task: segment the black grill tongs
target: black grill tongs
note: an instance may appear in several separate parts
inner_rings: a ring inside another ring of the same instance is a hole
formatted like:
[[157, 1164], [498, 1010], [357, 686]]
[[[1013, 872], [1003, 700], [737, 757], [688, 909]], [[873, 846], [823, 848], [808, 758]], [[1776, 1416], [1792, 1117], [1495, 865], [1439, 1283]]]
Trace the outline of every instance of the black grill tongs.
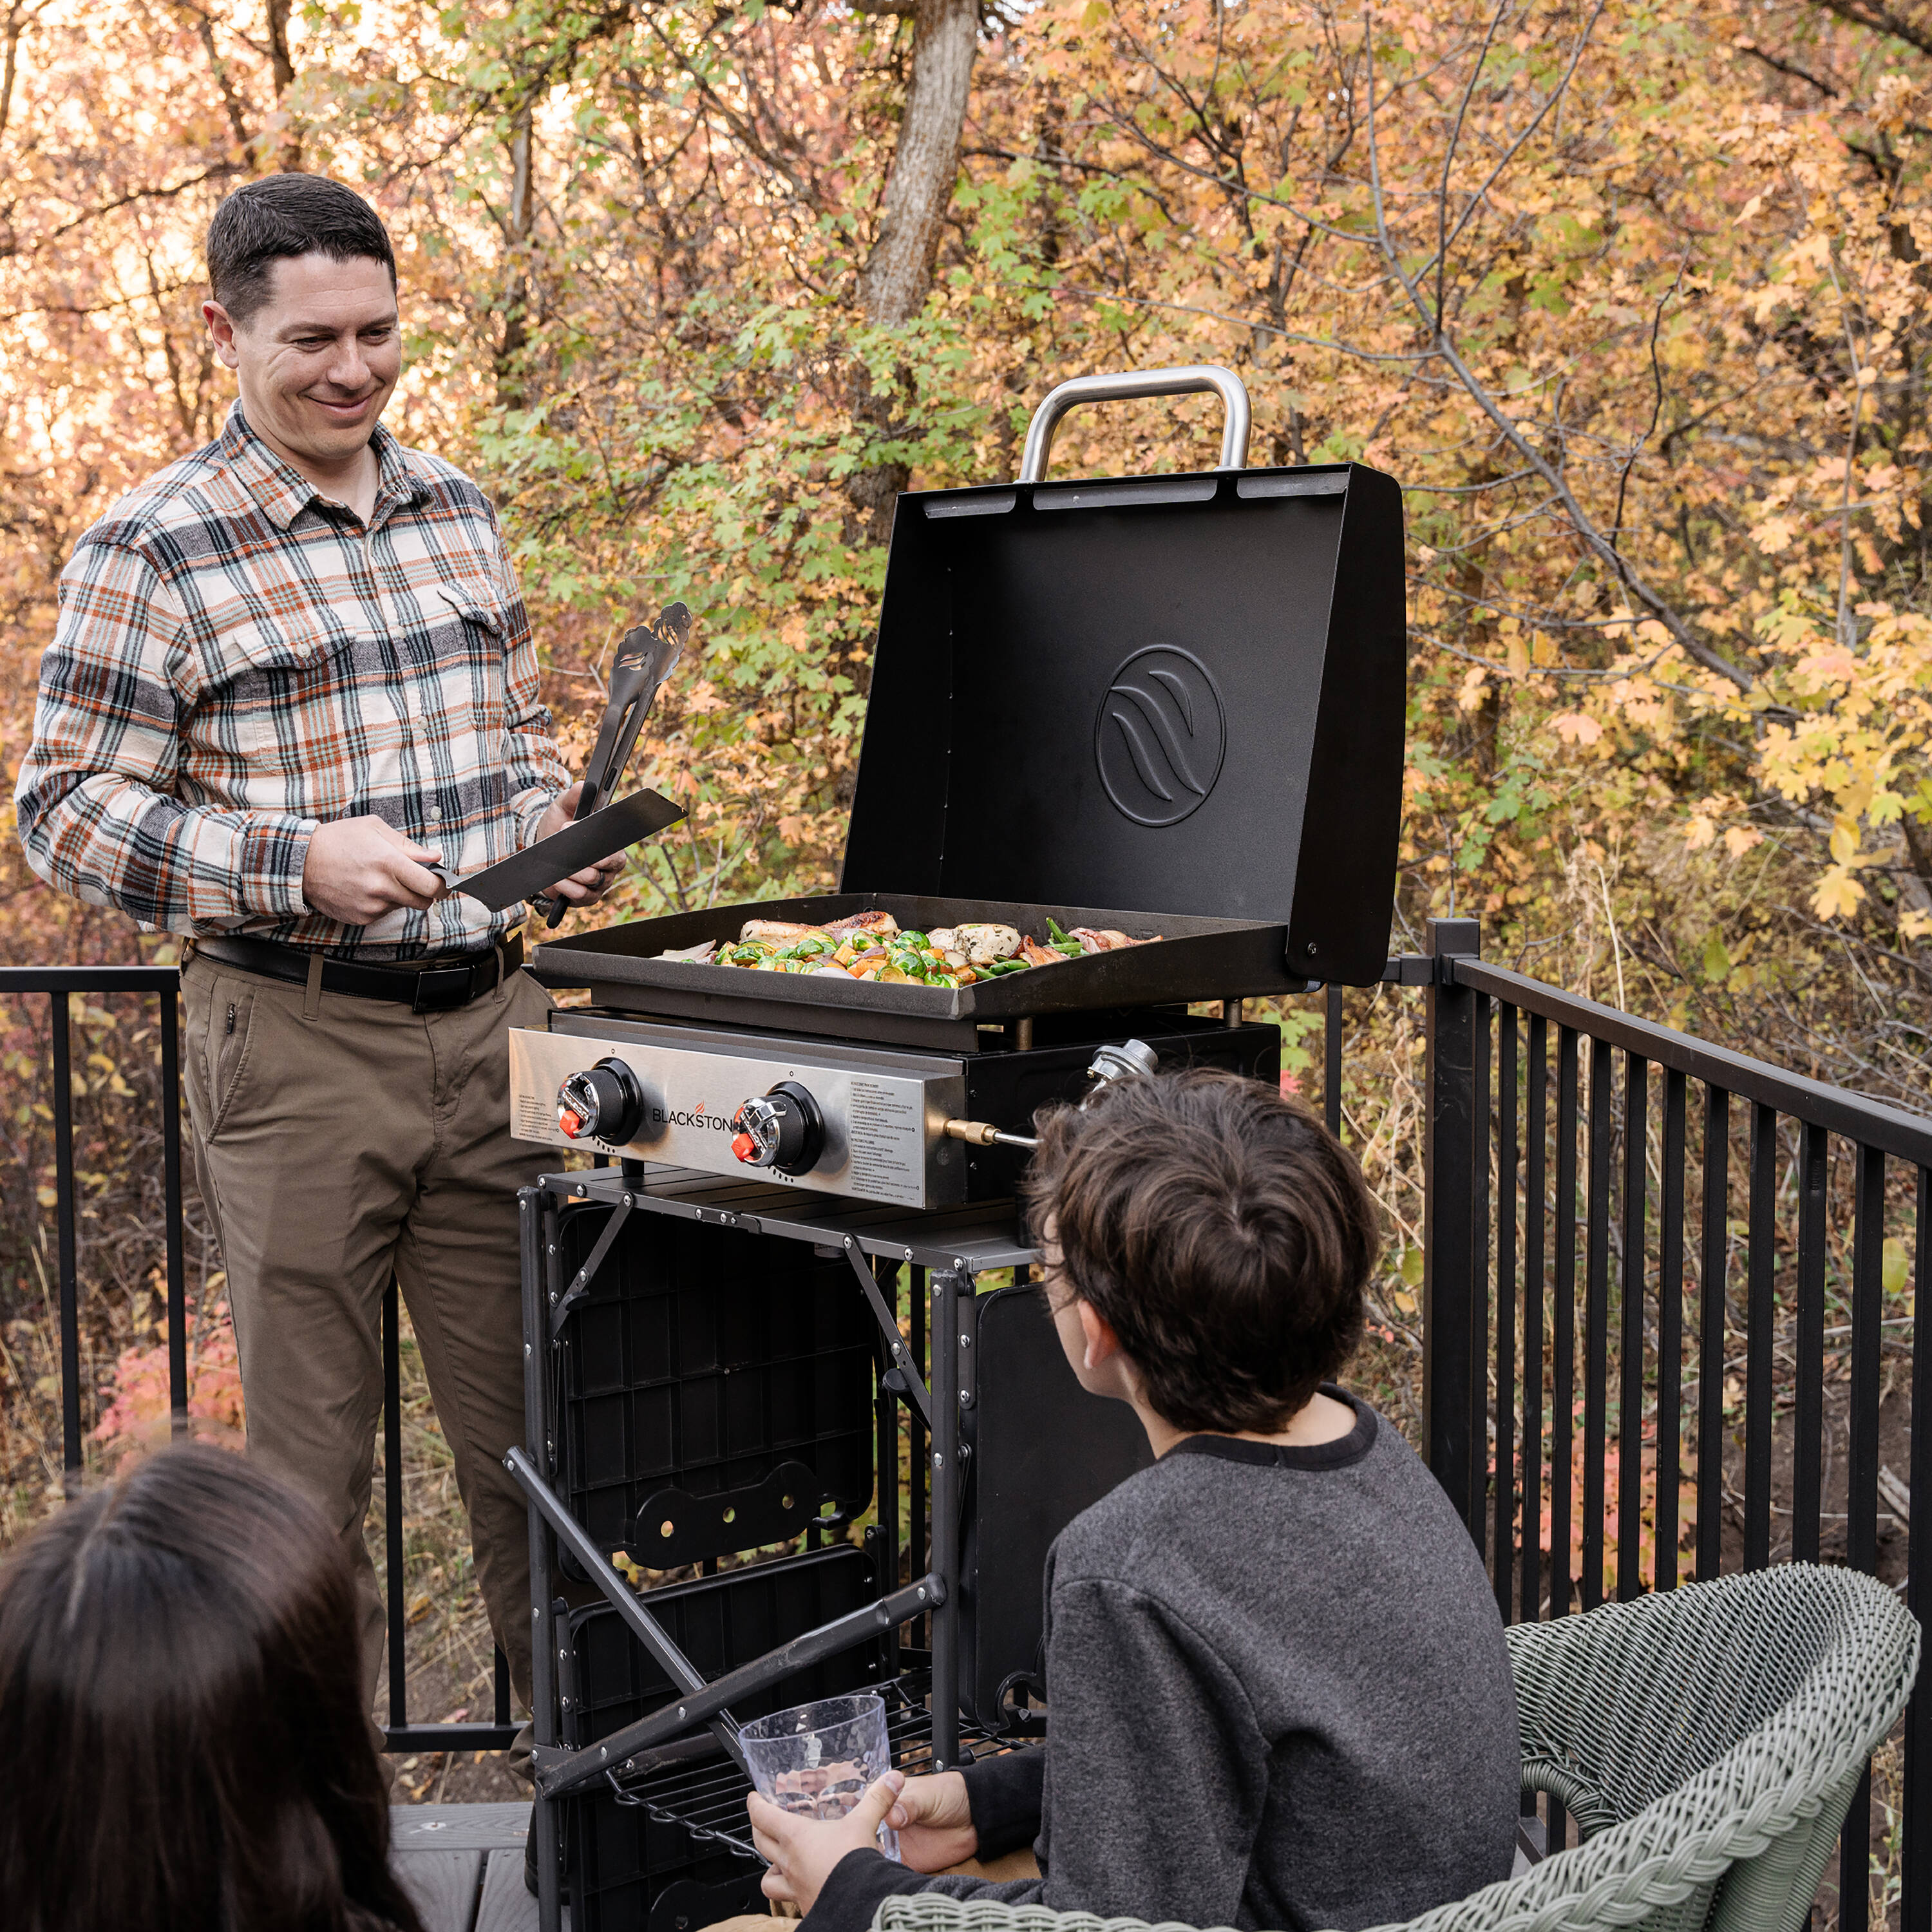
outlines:
[[[610, 674], [609, 700], [586, 772], [574, 818], [586, 818], [611, 797], [621, 780], [643, 725], [688, 640], [693, 620], [688, 608], [680, 601], [664, 607], [654, 623], [642, 623], [626, 632], [619, 646]], [[570, 902], [560, 896], [551, 899], [544, 922], [547, 928], [557, 926]]]

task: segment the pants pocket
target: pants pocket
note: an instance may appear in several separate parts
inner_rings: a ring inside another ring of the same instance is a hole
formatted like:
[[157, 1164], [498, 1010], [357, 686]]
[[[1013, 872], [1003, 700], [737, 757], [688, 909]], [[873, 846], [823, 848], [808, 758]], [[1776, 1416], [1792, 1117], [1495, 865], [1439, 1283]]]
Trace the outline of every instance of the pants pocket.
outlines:
[[255, 1030], [256, 988], [248, 980], [222, 976], [217, 979], [207, 1010], [202, 1060], [206, 1096], [206, 1139], [217, 1139], [249, 1081]]

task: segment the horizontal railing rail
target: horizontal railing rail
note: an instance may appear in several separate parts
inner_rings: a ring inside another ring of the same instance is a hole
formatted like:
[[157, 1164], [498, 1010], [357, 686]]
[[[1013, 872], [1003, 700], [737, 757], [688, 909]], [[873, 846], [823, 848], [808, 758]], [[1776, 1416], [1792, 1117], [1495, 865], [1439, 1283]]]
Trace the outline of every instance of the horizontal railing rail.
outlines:
[[1742, 1097], [1916, 1165], [1932, 1166], [1932, 1115], [1913, 1112], [1772, 1066], [1554, 988], [1522, 974], [1474, 958], [1448, 956], [1443, 963], [1449, 981], [1643, 1058], [1654, 1066], [1676, 1070]]
[[[0, 967], [0, 998], [45, 994], [49, 1000], [59, 1331], [59, 1375], [64, 1486], [70, 1496], [77, 1492], [86, 1466], [81, 1358], [80, 1273], [75, 1183], [72, 999], [119, 993], [152, 994], [158, 1000], [169, 1407], [171, 1434], [178, 1438], [190, 1427], [181, 1143], [180, 976], [173, 966]], [[390, 1752], [434, 1752], [507, 1749], [514, 1738], [507, 1665], [500, 1649], [494, 1658], [493, 1721], [410, 1724], [407, 1714], [400, 1332], [397, 1292], [392, 1281], [384, 1304], [384, 1466], [389, 1716], [385, 1739]]]

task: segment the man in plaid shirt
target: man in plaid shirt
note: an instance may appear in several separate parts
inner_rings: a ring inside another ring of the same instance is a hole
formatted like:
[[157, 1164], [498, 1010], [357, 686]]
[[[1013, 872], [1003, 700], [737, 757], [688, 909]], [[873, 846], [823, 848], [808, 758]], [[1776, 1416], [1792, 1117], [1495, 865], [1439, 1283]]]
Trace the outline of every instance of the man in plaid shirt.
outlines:
[[[540, 1161], [509, 1138], [506, 1028], [544, 1025], [548, 998], [522, 971], [515, 919], [446, 891], [430, 864], [466, 874], [568, 823], [576, 800], [538, 694], [537, 655], [495, 513], [473, 482], [445, 462], [401, 446], [379, 424], [401, 364], [394, 257], [380, 219], [351, 190], [322, 178], [281, 174], [248, 184], [222, 204], [209, 232], [208, 325], [241, 394], [219, 439], [133, 491], [82, 537], [62, 577], [57, 631], [42, 663], [34, 742], [19, 773], [17, 822], [34, 869], [58, 889], [191, 940], [183, 976], [188, 1099], [202, 1192], [220, 1232], [241, 1359], [251, 1456], [316, 1495], [338, 1525], [362, 1582], [367, 1688], [372, 1706], [384, 1638], [380, 1600], [362, 1536], [381, 1395], [380, 1309], [392, 1276], [400, 1282], [471, 1524], [478, 1582], [516, 1688], [528, 1705], [531, 1632], [525, 1510], [500, 1458], [524, 1437], [517, 1202]], [[604, 890], [616, 857], [554, 888], [579, 904]]]

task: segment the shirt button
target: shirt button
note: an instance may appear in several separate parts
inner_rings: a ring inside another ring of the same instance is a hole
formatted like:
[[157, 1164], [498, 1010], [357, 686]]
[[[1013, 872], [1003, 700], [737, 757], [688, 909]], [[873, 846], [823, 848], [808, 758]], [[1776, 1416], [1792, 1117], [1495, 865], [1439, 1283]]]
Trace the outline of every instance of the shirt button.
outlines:
[[433, 807], [429, 809], [428, 815], [430, 820], [433, 822], [440, 821], [442, 815], [440, 808]]

